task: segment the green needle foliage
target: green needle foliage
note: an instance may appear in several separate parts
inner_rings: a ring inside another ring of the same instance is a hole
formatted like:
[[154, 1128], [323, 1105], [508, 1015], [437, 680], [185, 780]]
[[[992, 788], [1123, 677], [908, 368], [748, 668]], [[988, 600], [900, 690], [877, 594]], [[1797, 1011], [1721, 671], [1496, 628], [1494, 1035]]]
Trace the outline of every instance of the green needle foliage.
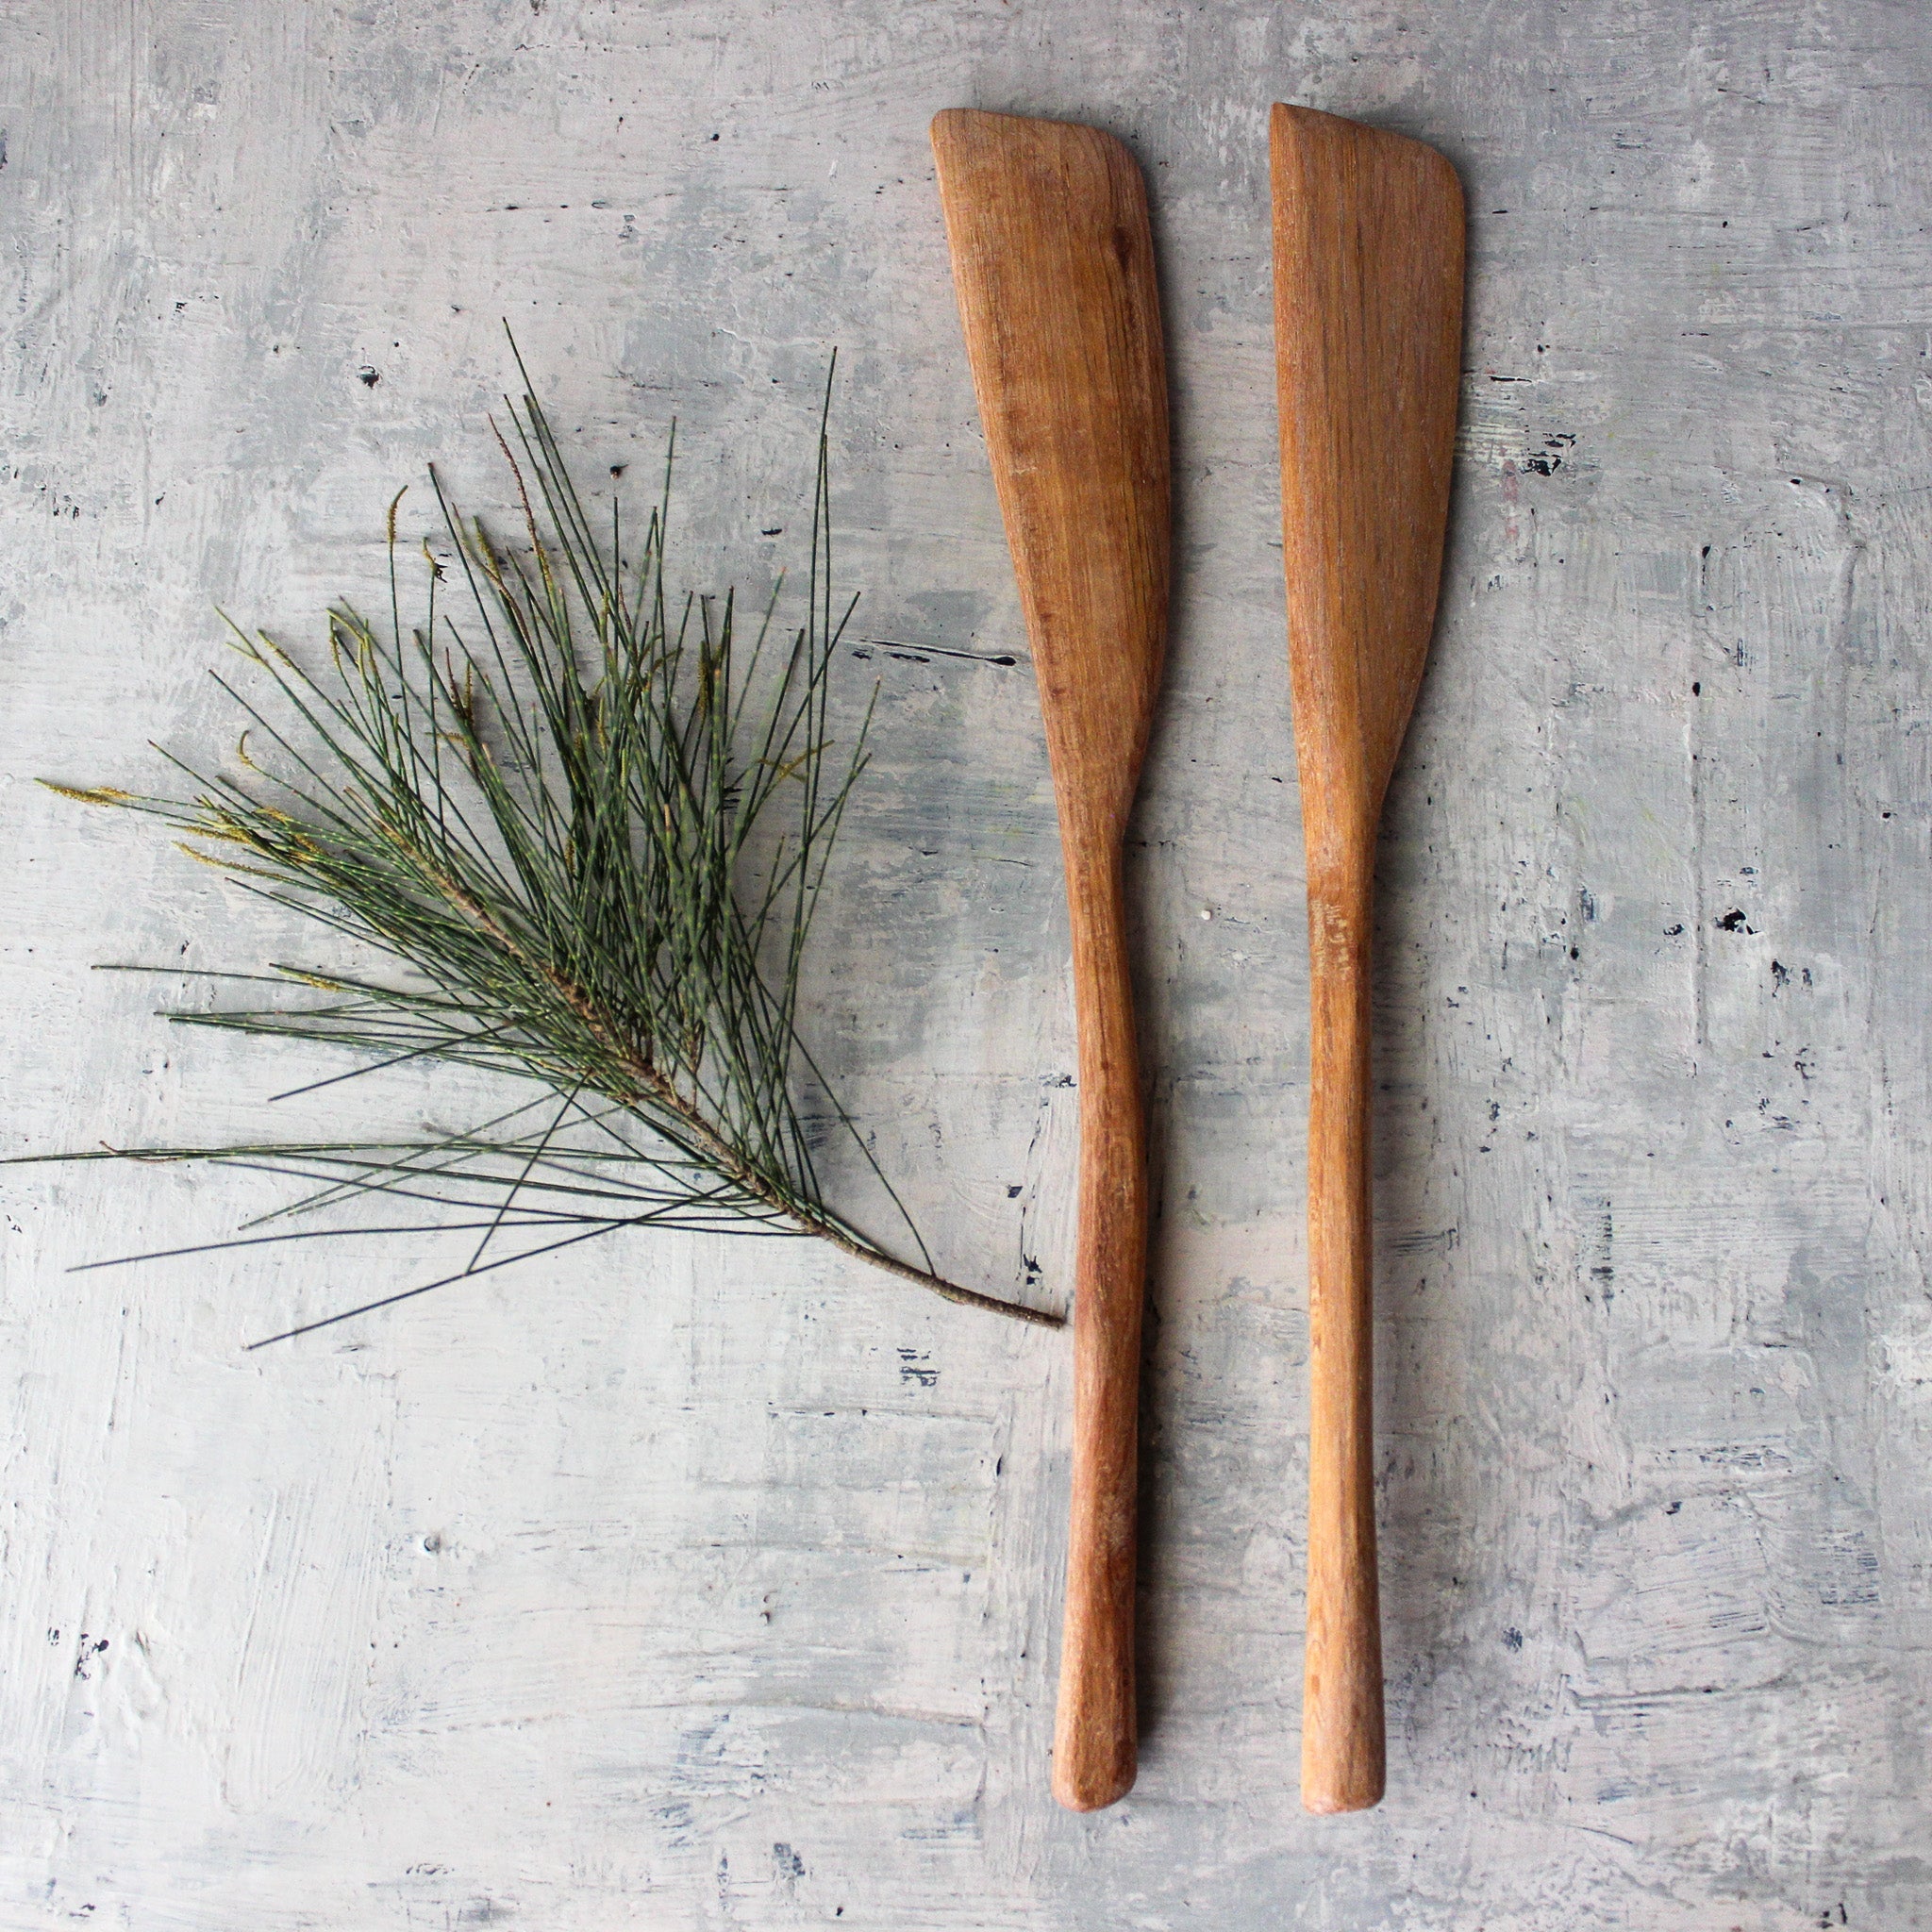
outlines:
[[[132, 1158], [258, 1166], [311, 1184], [271, 1222], [363, 1201], [436, 1207], [441, 1219], [275, 1230], [217, 1244], [470, 1228], [481, 1237], [465, 1268], [349, 1314], [625, 1228], [652, 1225], [772, 1235], [809, 1235], [950, 1299], [1037, 1322], [1058, 1319], [942, 1280], [875, 1162], [922, 1264], [901, 1259], [824, 1200], [801, 1090], [826, 1091], [800, 1031], [801, 962], [842, 813], [866, 762], [863, 727], [849, 757], [834, 759], [828, 711], [832, 660], [852, 607], [833, 603], [825, 424], [821, 418], [805, 623], [780, 633], [777, 590], [754, 627], [741, 625], [732, 597], [674, 599], [665, 577], [671, 466], [634, 558], [614, 508], [607, 536], [593, 526], [540, 404], [526, 391], [500, 444], [523, 506], [521, 539], [508, 546], [457, 514], [431, 470], [455, 574], [430, 553], [427, 619], [406, 631], [397, 582], [396, 499], [389, 508], [391, 608], [386, 631], [343, 604], [329, 611], [329, 664], [312, 673], [264, 634], [234, 633], [235, 646], [264, 683], [258, 698], [218, 677], [247, 720], [233, 777], [173, 761], [197, 788], [185, 801], [56, 786], [69, 796], [149, 812], [198, 842], [186, 848], [326, 927], [391, 954], [402, 969], [391, 983], [279, 966], [263, 979], [322, 995], [305, 1002], [170, 1013], [183, 1023], [334, 1044], [373, 1058], [356, 1073], [422, 1058], [459, 1062], [539, 1082], [541, 1092], [473, 1129], [382, 1144], [313, 1142], [135, 1150]], [[864, 1140], [833, 1102], [831, 1117], [871, 1163]]]

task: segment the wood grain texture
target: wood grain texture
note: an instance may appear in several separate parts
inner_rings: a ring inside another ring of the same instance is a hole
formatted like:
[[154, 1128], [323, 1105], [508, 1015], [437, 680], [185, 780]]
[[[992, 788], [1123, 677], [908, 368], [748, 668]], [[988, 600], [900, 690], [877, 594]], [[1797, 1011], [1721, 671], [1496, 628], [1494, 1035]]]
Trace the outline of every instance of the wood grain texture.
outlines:
[[1317, 1813], [1362, 1809], [1381, 1799], [1386, 1775], [1374, 1504], [1370, 1138], [1371, 945], [1376, 834], [1381, 808], [1424, 670], [1441, 581], [1459, 385], [1464, 225], [1461, 191], [1449, 162], [1421, 142], [1314, 110], [1276, 105], [1271, 126], [1276, 344], [1290, 657], [1307, 869], [1310, 964], [1310, 1083], [1307, 1180], [1310, 1377], [1307, 1613], [1302, 1758], [1302, 1801]]
[[1134, 1611], [1140, 1358], [1147, 1239], [1146, 1153], [1122, 879], [1122, 850], [1161, 679], [1170, 570], [1170, 458], [1162, 338], [1144, 183], [1123, 143], [1093, 127], [963, 109], [936, 116], [931, 135], [969, 357], [1034, 656], [1060, 823], [1072, 934], [1079, 1043], [1080, 1141], [1074, 1341], [1075, 1371], [1072, 1491], [1053, 1787], [1062, 1805], [1085, 1811], [1115, 1802], [1136, 1775]]

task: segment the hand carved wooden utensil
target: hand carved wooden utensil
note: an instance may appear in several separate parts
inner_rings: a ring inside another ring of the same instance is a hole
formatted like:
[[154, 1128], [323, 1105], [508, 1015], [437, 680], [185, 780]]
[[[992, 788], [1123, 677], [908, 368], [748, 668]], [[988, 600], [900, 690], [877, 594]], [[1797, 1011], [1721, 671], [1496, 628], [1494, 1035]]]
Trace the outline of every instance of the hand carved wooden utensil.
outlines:
[[1464, 270], [1464, 214], [1458, 180], [1446, 158], [1417, 142], [1309, 109], [1275, 105], [1272, 121], [1276, 346], [1291, 690], [1307, 853], [1311, 983], [1308, 1247], [1311, 1377], [1307, 1637], [1302, 1768], [1303, 1803], [1316, 1813], [1367, 1808], [1383, 1795], [1385, 1749], [1373, 1475], [1371, 1232], [1369, 1144], [1370, 961], [1374, 851], [1383, 801], [1424, 669], [1440, 587], [1457, 402]]
[[968, 354], [1035, 660], [1058, 808], [1071, 920], [1078, 1036], [1080, 1159], [1074, 1316], [1074, 1424], [1066, 1600], [1053, 1784], [1060, 1803], [1084, 1811], [1115, 1802], [1136, 1775], [1134, 1629], [1138, 1399], [1147, 1222], [1143, 1122], [1124, 919], [1122, 851], [1161, 675], [1170, 572], [1170, 454], [1162, 341], [1144, 183], [1122, 143], [1091, 126], [952, 109], [937, 116], [931, 133]]

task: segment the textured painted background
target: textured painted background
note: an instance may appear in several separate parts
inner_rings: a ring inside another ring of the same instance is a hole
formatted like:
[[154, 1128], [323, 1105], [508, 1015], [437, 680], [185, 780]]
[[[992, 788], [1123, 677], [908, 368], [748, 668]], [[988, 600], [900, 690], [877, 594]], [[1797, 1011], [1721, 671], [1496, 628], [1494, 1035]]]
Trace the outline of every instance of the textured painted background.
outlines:
[[[837, 499], [847, 580], [866, 591], [842, 701], [881, 683], [876, 767], [855, 810], [819, 1034], [938, 1253], [964, 1279], [1060, 1294], [1076, 1101], [1058, 852], [1031, 677], [958, 343], [925, 137], [929, 115], [960, 103], [1093, 119], [1133, 142], [1151, 177], [1171, 315], [1182, 556], [1169, 692], [1138, 821], [1136, 900], [1161, 1208], [1146, 1380], [1145, 1747], [1141, 1782], [1117, 1809], [1078, 1819], [1045, 1797], [1070, 1392], [1064, 1341], [924, 1301], [804, 1247], [642, 1236], [244, 1356], [247, 1340], [389, 1286], [440, 1257], [427, 1241], [355, 1260], [278, 1250], [83, 1275], [67, 1266], [225, 1231], [278, 1194], [261, 1178], [108, 1166], [5, 1175], [0, 1923], [197, 1931], [638, 1926], [1487, 1928], [1932, 1926], [1928, 507], [1932, 507], [1932, 37], [1916, 5], [1112, 4], [824, 6], [10, 1], [4, 21], [5, 1033], [7, 1151], [448, 1115], [464, 1098], [446, 1078], [363, 1081], [292, 1115], [265, 1095], [334, 1069], [319, 1057], [168, 1030], [152, 982], [89, 974], [100, 959], [247, 967], [327, 955], [150, 829], [52, 798], [31, 780], [156, 783], [148, 739], [216, 756], [216, 605], [311, 644], [329, 595], [370, 591], [383, 503], [438, 458], [467, 501], [500, 508], [484, 415], [508, 378], [506, 315], [588, 475], [653, 460], [675, 410], [692, 584], [766, 579], [801, 552], [815, 385], [840, 345]], [[1379, 988], [1384, 1522], [1392, 1775], [1385, 1807], [1317, 1823], [1297, 1809], [1304, 1420], [1302, 864], [1281, 626], [1266, 261], [1264, 114], [1274, 98], [1353, 112], [1439, 142], [1462, 169], [1474, 215], [1463, 455], [1435, 662], [1391, 814]]]

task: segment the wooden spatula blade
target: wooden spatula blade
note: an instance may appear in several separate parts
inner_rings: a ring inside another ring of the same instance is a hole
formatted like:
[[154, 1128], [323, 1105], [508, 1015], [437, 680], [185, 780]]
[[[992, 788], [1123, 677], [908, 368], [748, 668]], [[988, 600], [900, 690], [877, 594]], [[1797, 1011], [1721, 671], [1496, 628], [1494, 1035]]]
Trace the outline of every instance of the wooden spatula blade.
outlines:
[[954, 108], [937, 115], [931, 130], [957, 289], [983, 425], [1035, 658], [1064, 835], [1110, 845], [1130, 808], [1161, 675], [1170, 568], [1170, 466], [1163, 348], [1144, 181], [1119, 140], [1088, 125]]
[[1324, 733], [1331, 759], [1358, 761], [1369, 802], [1379, 808], [1423, 675], [1438, 596], [1457, 408], [1464, 272], [1464, 216], [1461, 191], [1451, 163], [1422, 142], [1311, 109], [1275, 105], [1272, 125], [1277, 371], [1281, 417], [1284, 526], [1297, 731]]

